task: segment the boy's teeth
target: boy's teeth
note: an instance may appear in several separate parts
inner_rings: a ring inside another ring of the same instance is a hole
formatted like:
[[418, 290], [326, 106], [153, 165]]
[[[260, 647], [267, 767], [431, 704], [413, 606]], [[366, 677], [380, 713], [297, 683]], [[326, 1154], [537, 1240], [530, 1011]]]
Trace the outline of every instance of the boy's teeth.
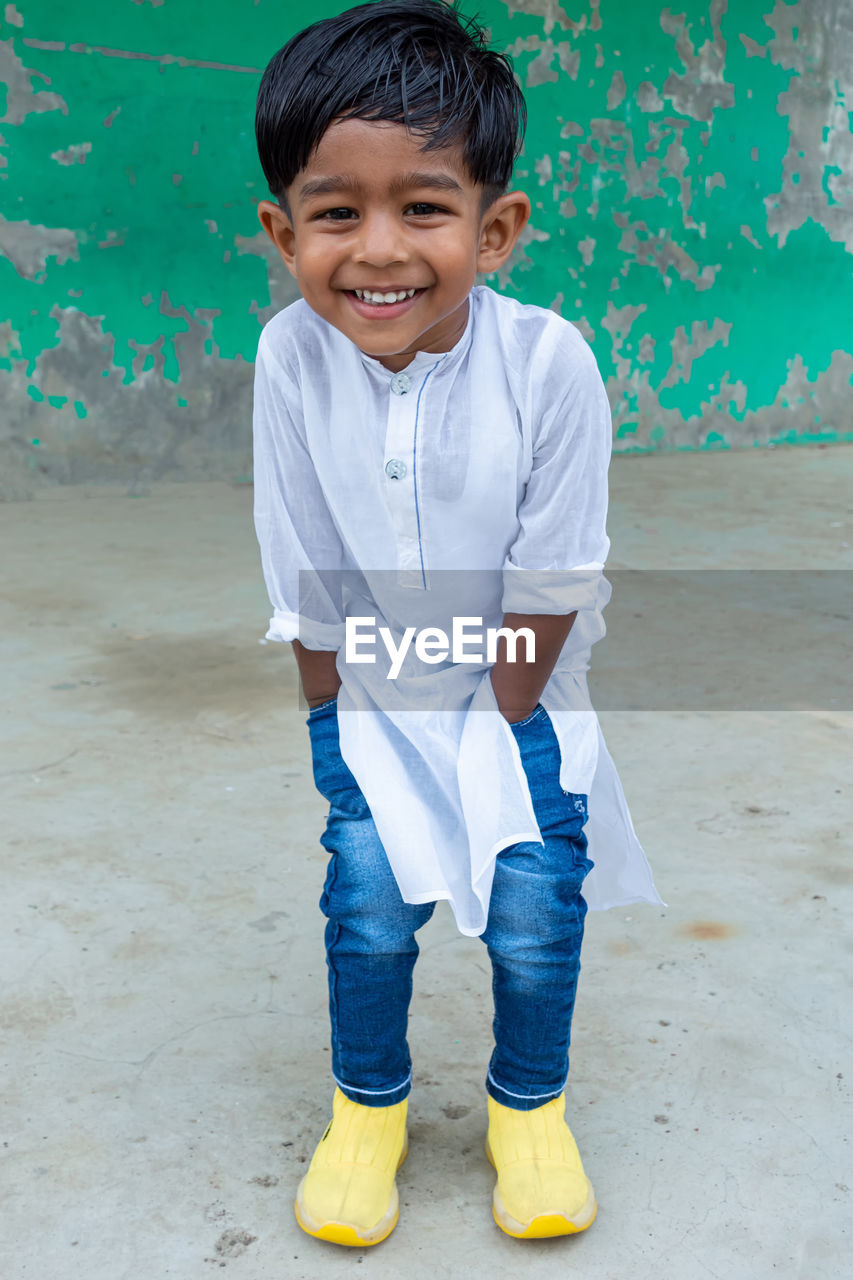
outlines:
[[412, 297], [417, 290], [413, 288], [405, 291], [383, 293], [357, 289], [354, 291], [359, 299], [375, 305], [391, 304]]

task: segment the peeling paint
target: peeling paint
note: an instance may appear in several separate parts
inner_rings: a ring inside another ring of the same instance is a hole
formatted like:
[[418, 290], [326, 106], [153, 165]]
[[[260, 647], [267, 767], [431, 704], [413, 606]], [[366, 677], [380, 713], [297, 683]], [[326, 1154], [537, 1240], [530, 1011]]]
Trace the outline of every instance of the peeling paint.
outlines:
[[[553, 233], [548, 247], [527, 246], [524, 278], [511, 274], [507, 287], [525, 298], [555, 291], [555, 255], [562, 255], [571, 288], [561, 288], [561, 309], [594, 345], [613, 406], [617, 449], [683, 448], [796, 440], [852, 440], [846, 358], [853, 304], [853, 244], [853, 10], [832, 0], [769, 0], [747, 12], [722, 0], [693, 0], [656, 11], [616, 2], [606, 5], [599, 38], [591, 39], [591, 9], [580, 0], [572, 8], [571, 44], [579, 56], [576, 90], [564, 74], [553, 79], [557, 19], [556, 6], [507, 2], [512, 18], [504, 28], [531, 108], [526, 155], [537, 156], [533, 171], [541, 183], [549, 154], [557, 154], [552, 191], [555, 214], [538, 207], [536, 225]], [[801, 303], [797, 282], [807, 262], [812, 284], [831, 311], [806, 328], [797, 319]], [[800, 394], [785, 394], [794, 366], [802, 369]], [[801, 242], [786, 248], [786, 237], [797, 234]], [[522, 22], [536, 13], [540, 28]], [[770, 184], [782, 173], [782, 191]]]
[[642, 220], [630, 222], [627, 215], [614, 213], [613, 218], [615, 225], [623, 229], [618, 248], [627, 260], [621, 268], [623, 274], [627, 274], [629, 263], [633, 261], [640, 265], [653, 267], [661, 277], [666, 288], [670, 289], [673, 279], [669, 269], [681, 280], [692, 283], [698, 291], [710, 289], [722, 264], [706, 264], [700, 268], [696, 260], [666, 231], [655, 232]]
[[549, 37], [558, 23], [563, 29], [573, 31], [579, 29], [578, 24], [572, 21], [562, 7], [554, 0], [514, 0], [514, 2], [508, 3], [507, 7], [516, 12], [543, 18], [544, 22], [544, 34]]
[[589, 266], [592, 262], [596, 241], [591, 237], [587, 237], [578, 243], [578, 248], [581, 253], [584, 266]]
[[71, 258], [79, 259], [79, 250], [77, 237], [71, 229], [50, 228], [43, 225], [8, 221], [0, 213], [0, 253], [13, 265], [17, 274], [32, 281], [45, 272], [48, 258], [55, 257], [60, 266]]
[[665, 104], [652, 82], [643, 80], [637, 88], [636, 99], [639, 109], [643, 112], [657, 112], [664, 109]]
[[612, 78], [607, 92], [606, 105], [608, 111], [612, 111], [619, 107], [625, 99], [626, 95], [626, 85], [624, 76], [622, 72], [617, 70], [613, 72]]
[[775, 32], [765, 49], [775, 64], [792, 72], [787, 90], [778, 96], [777, 112], [790, 120], [788, 149], [783, 159], [783, 189], [766, 196], [767, 229], [783, 248], [790, 233], [811, 220], [824, 227], [827, 234], [853, 252], [853, 127], [853, 12], [848, 4], [801, 2], [790, 5], [778, 1], [765, 22]]
[[528, 222], [521, 234], [509, 259], [502, 269], [497, 274], [498, 285], [502, 288], [506, 288], [514, 279], [516, 273], [530, 269], [534, 263], [527, 252], [528, 246], [549, 241], [550, 237], [549, 233], [534, 226], [532, 222]]
[[705, 197], [708, 198], [716, 187], [719, 186], [725, 189], [727, 185], [725, 175], [718, 171], [705, 177]]
[[15, 52], [13, 40], [0, 41], [0, 83], [6, 86], [6, 110], [0, 122], [18, 126], [32, 113], [40, 113], [58, 110], [67, 116], [69, 108], [63, 98], [55, 92], [33, 88], [33, 79], [39, 79], [50, 85], [50, 79], [46, 74], [27, 68]]
[[522, 52], [537, 51], [537, 57], [528, 63], [525, 84], [528, 88], [550, 82], [558, 82], [561, 72], [573, 80], [577, 79], [580, 62], [580, 52], [567, 42], [554, 43], [549, 37], [543, 40], [537, 36], [531, 36], [515, 42], [507, 51], [511, 56], [516, 57]]
[[742, 224], [739, 229], [742, 236], [757, 249], [763, 250], [763, 247], [752, 231], [748, 224]]
[[72, 144], [63, 150], [59, 150], [52, 152], [50, 158], [62, 165], [80, 164], [85, 163], [86, 158], [93, 148], [91, 142], [86, 142], [79, 144]]
[[67, 44], [60, 41], [47, 41], [31, 38], [24, 38], [23, 44], [33, 49], [54, 52], [66, 52], [90, 56], [94, 54], [107, 58], [153, 62], [165, 67], [173, 65], [183, 68], [195, 68], [258, 75], [264, 68], [223, 62], [196, 59], [174, 54], [158, 54], [137, 50], [123, 49], [77, 42]]
[[[511, 53], [527, 98], [530, 124], [516, 179], [533, 200], [534, 216], [506, 267], [488, 281], [520, 300], [548, 305], [572, 321], [593, 346], [613, 409], [615, 448], [624, 452], [853, 439], [850, 406], [853, 353], [853, 6], [834, 0], [759, 0], [747, 6], [711, 0], [640, 6], [634, 0], [460, 0], [463, 12], [479, 11], [495, 46]], [[297, 296], [295, 284], [256, 222], [255, 203], [267, 194], [252, 145], [254, 95], [260, 68], [304, 19], [290, 6], [209, 0], [202, 27], [190, 0], [137, 0], [124, 7], [107, 0], [58, 9], [54, 0], [21, 0], [4, 6], [0, 37], [0, 192], [6, 196], [0, 221], [0, 380], [3, 495], [24, 497], [35, 485], [122, 477], [133, 485], [158, 478], [229, 477], [249, 470], [251, 369], [259, 325]], [[311, 18], [341, 11], [352, 0], [317, 0]], [[804, 302], [803, 279], [820, 307]]]
[[673, 108], [681, 114], [696, 120], [711, 121], [716, 109], [731, 109], [734, 105], [734, 85], [725, 79], [726, 43], [721, 32], [721, 19], [728, 7], [728, 0], [710, 0], [709, 17], [713, 39], [705, 40], [698, 49], [694, 45], [691, 26], [686, 20], [685, 14], [673, 14], [666, 8], [660, 15], [660, 28], [674, 39], [676, 52], [684, 67], [683, 74], [670, 73], [663, 85], [662, 96], [669, 99]]
[[728, 344], [731, 327], [716, 317], [710, 327], [704, 320], [691, 323], [689, 339], [683, 326], [679, 326], [671, 343], [672, 357], [672, 364], [660, 384], [660, 388], [670, 387], [679, 382], [689, 383], [692, 376], [693, 363], [700, 358], [717, 343]]
[[265, 305], [256, 298], [252, 298], [249, 307], [250, 314], [257, 316], [258, 322], [263, 325], [274, 315], [299, 297], [299, 291], [292, 277], [283, 265], [278, 253], [267, 235], [260, 230], [250, 237], [238, 235], [233, 238], [238, 257], [247, 254], [262, 259], [266, 265], [269, 303]]

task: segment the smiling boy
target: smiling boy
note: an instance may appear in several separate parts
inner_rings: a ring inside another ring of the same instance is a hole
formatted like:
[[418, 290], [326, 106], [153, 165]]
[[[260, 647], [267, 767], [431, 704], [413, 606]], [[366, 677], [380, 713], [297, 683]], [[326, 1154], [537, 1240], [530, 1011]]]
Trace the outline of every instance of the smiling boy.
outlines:
[[[483, 212], [484, 191], [465, 170], [462, 148], [458, 145], [424, 153], [422, 140], [396, 123], [341, 119], [331, 124], [287, 191], [285, 209], [268, 202], [259, 207], [262, 224], [298, 281], [303, 298], [313, 310], [391, 371], [403, 370], [417, 351], [448, 352], [462, 336], [467, 323], [468, 301], [477, 271], [493, 272], [505, 261], [529, 215], [529, 201], [522, 192], [503, 194]], [[359, 218], [358, 206], [370, 207], [370, 219]], [[358, 224], [358, 243], [353, 242], [354, 225]]]
[[[529, 198], [508, 188], [523, 131], [524, 103], [506, 59], [488, 49], [482, 31], [439, 0], [378, 0], [316, 24], [295, 36], [266, 67], [258, 98], [256, 138], [273, 200], [260, 203], [259, 218], [303, 296], [267, 323], [259, 342], [255, 398], [255, 520], [273, 613], [268, 638], [292, 642], [307, 703], [315, 782], [331, 806], [322, 842], [330, 856], [323, 896], [332, 1038], [333, 1116], [297, 1192], [296, 1219], [313, 1236], [354, 1247], [378, 1243], [396, 1226], [399, 1206], [395, 1175], [407, 1152], [406, 1117], [412, 1066], [405, 1034], [419, 930], [442, 898], [450, 902], [460, 931], [486, 942], [493, 971], [495, 1045], [487, 1073], [488, 1155], [498, 1173], [492, 1212], [502, 1230], [519, 1238], [572, 1234], [591, 1225], [597, 1203], [564, 1115], [569, 1039], [586, 909], [659, 900], [585, 687], [590, 648], [603, 633], [610, 415], [596, 360], [576, 329], [548, 310], [516, 303], [475, 282], [505, 265], [530, 215]], [[345, 659], [346, 624], [355, 616], [385, 623], [389, 636], [405, 636], [408, 622], [441, 622], [449, 635], [462, 613], [530, 634], [532, 660], [518, 662], [502, 640], [493, 663], [445, 654], [392, 671]]]

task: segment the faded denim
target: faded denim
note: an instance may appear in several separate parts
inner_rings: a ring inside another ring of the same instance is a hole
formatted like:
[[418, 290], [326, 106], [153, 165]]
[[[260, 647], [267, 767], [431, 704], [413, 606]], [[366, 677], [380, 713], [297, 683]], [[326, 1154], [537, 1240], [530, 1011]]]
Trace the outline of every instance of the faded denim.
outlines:
[[[562, 791], [559, 781], [560, 750], [548, 714], [540, 705], [528, 719], [513, 725], [544, 844], [522, 842], [504, 849], [497, 857], [486, 931], [481, 936], [493, 965], [494, 1043], [485, 1089], [501, 1104], [521, 1111], [539, 1107], [563, 1092], [568, 1072], [570, 1035], [586, 909], [581, 887], [593, 864], [586, 856], [587, 797]], [[364, 797], [339, 751], [336, 701], [312, 709], [308, 719], [315, 784], [331, 806], [321, 843], [331, 855], [320, 906], [327, 919], [325, 936], [329, 983], [333, 1077], [346, 1096], [367, 1106], [390, 1106], [404, 1099], [411, 1089], [412, 1065], [406, 1038], [413, 969], [419, 950], [415, 934], [433, 915], [435, 904], [407, 905], [401, 896]]]

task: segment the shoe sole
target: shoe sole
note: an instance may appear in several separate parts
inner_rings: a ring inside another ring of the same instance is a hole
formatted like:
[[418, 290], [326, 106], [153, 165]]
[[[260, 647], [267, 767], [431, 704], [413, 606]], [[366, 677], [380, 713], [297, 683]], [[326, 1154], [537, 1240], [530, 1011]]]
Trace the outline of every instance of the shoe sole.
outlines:
[[[396, 1226], [399, 1218], [399, 1197], [395, 1182], [393, 1186], [387, 1212], [373, 1228], [365, 1229], [354, 1224], [330, 1220], [323, 1223], [315, 1222], [306, 1211], [301, 1199], [307, 1174], [299, 1184], [294, 1207], [297, 1223], [305, 1232], [315, 1238], [347, 1247], [368, 1247], [380, 1243], [390, 1235]], [[408, 1136], [406, 1135], [404, 1147], [397, 1166], [398, 1171], [408, 1154]]]
[[[587, 1179], [588, 1195], [583, 1206], [570, 1217], [559, 1211], [540, 1213], [524, 1224], [510, 1215], [503, 1204], [497, 1184], [493, 1194], [493, 1216], [498, 1227], [508, 1235], [518, 1239], [548, 1238], [578, 1233], [588, 1228], [597, 1216], [597, 1205], [592, 1186]], [[492, 1166], [497, 1168], [487, 1140], [485, 1152]]]

